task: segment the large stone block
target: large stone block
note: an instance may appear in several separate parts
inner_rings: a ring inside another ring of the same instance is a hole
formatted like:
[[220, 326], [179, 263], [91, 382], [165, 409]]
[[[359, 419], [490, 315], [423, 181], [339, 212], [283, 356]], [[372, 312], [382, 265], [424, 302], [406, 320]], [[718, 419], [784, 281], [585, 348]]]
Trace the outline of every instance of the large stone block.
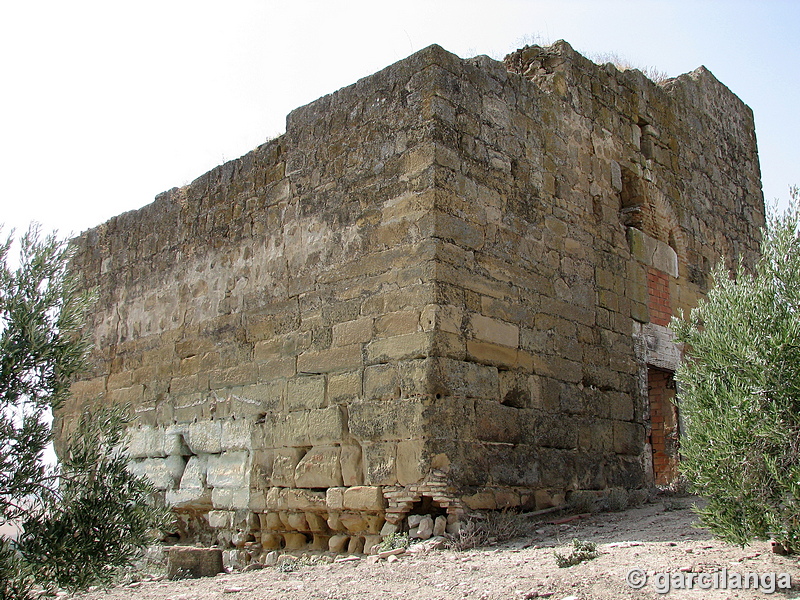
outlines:
[[362, 446], [363, 457], [365, 473], [364, 482], [368, 485], [397, 485], [396, 456], [397, 442], [364, 442]]
[[366, 342], [372, 338], [373, 320], [371, 317], [366, 317], [343, 322], [334, 325], [332, 331], [333, 345], [337, 347]]
[[190, 456], [180, 480], [180, 487], [183, 489], [201, 489], [206, 487], [206, 482], [208, 463], [208, 457], [204, 455]]
[[494, 343], [514, 348], [519, 346], [520, 333], [517, 325], [488, 317], [478, 314], [473, 314], [470, 320], [473, 334], [476, 339]]
[[180, 488], [166, 491], [165, 500], [167, 505], [179, 510], [207, 510], [212, 508], [211, 492], [211, 488]]
[[341, 486], [343, 482], [340, 461], [340, 448], [335, 446], [315, 446], [305, 454], [296, 466], [294, 479], [296, 488], [326, 488], [334, 486]]
[[127, 449], [128, 455], [132, 458], [153, 458], [166, 456], [165, 445], [165, 434], [164, 429], [146, 426], [137, 428], [129, 428], [127, 434]]
[[178, 456], [172, 456], [164, 458], [150, 458], [142, 460], [129, 462], [128, 469], [132, 474], [148, 479], [155, 488], [159, 490], [170, 490], [178, 487], [178, 483], [183, 475], [186, 463], [182, 457]]
[[344, 490], [343, 499], [343, 506], [345, 509], [359, 511], [378, 511], [383, 510], [386, 505], [381, 486], [354, 486]]
[[423, 415], [424, 407], [420, 399], [398, 399], [390, 400], [355, 402], [348, 407], [348, 425], [350, 433], [359, 440], [397, 440], [406, 439], [418, 435], [423, 425]]
[[221, 422], [221, 429], [220, 446], [223, 451], [240, 450], [248, 450], [252, 448], [251, 438], [253, 431], [253, 422], [248, 419], [238, 419], [236, 420], [226, 420]]
[[398, 442], [396, 463], [397, 475], [399, 485], [404, 486], [415, 484], [420, 482], [427, 474], [429, 465], [425, 459], [425, 444], [424, 440], [414, 439], [416, 440], [405, 440]]
[[167, 579], [179, 579], [190, 578], [211, 577], [224, 572], [221, 548], [202, 548], [173, 546], [167, 552]]
[[327, 396], [327, 402], [329, 405], [350, 402], [362, 396], [362, 371], [355, 371], [332, 374], [328, 375]]
[[319, 409], [325, 407], [325, 376], [301, 376], [296, 378], [289, 380], [287, 388], [286, 407], [288, 411], [299, 410]]
[[427, 332], [417, 332], [373, 341], [366, 346], [366, 354], [367, 364], [385, 363], [393, 361], [423, 358], [431, 354], [432, 334]]
[[292, 510], [309, 511], [313, 510], [322, 511], [326, 509], [326, 492], [303, 489], [295, 489], [291, 488], [286, 490], [285, 495], [286, 501], [288, 508]]
[[250, 456], [248, 451], [232, 451], [208, 457], [207, 474], [207, 486], [215, 488], [249, 488], [250, 481]]
[[295, 469], [305, 453], [305, 450], [300, 448], [283, 448], [274, 451], [272, 470], [270, 481], [273, 486], [288, 487], [294, 487], [295, 483]]
[[276, 444], [288, 447], [305, 447], [317, 445], [325, 445], [341, 441], [344, 437], [346, 424], [342, 409], [338, 406], [325, 407], [327, 408], [303, 411], [296, 411], [283, 416], [276, 422], [274, 438]]
[[212, 504], [215, 509], [234, 510], [248, 510], [250, 503], [250, 492], [249, 488], [219, 488], [212, 488], [211, 495]]
[[348, 486], [355, 486], [363, 484], [363, 467], [361, 446], [355, 445], [342, 445], [340, 451], [340, 462], [343, 485]]
[[[267, 382], [244, 386], [240, 388], [235, 388], [231, 393], [245, 400], [253, 401], [260, 411], [279, 410], [282, 406], [286, 391], [286, 381], [283, 379], [274, 379]], [[273, 376], [277, 377], [279, 376], [276, 372]], [[293, 370], [289, 375], [295, 374]], [[263, 378], [261, 371], [259, 376]]]
[[349, 344], [351, 345], [316, 351], [311, 350], [301, 353], [297, 361], [297, 369], [299, 373], [325, 373], [351, 370], [363, 366], [361, 344]]
[[222, 433], [222, 424], [218, 421], [212, 421], [204, 420], [189, 424], [186, 438], [186, 442], [190, 450], [195, 454], [216, 454], [222, 451], [221, 441]]

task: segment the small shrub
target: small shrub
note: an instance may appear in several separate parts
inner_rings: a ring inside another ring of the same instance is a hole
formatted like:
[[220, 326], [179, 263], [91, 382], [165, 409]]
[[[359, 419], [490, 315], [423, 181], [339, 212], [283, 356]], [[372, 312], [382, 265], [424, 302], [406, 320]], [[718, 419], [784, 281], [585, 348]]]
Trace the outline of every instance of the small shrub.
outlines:
[[564, 568], [579, 564], [579, 563], [597, 558], [599, 554], [595, 543], [583, 540], [573, 539], [572, 544], [572, 548], [569, 554], [563, 555], [556, 551], [554, 554], [558, 568]]
[[640, 71], [650, 80], [657, 84], [662, 83], [670, 78], [667, 73], [651, 66], [637, 66], [627, 59], [613, 52], [599, 53], [589, 54], [588, 58], [597, 64], [602, 65], [608, 63], [613, 64], [618, 70], [623, 71], [634, 69]]
[[277, 568], [279, 572], [286, 573], [294, 572], [298, 567], [295, 561], [282, 561]]
[[378, 551], [381, 552], [392, 550], [399, 548], [407, 548], [411, 542], [408, 533], [392, 533], [385, 537], [378, 545]]
[[530, 530], [530, 523], [523, 517], [512, 511], [505, 510], [488, 512], [482, 515], [477, 515], [466, 518], [462, 523], [457, 533], [447, 535], [449, 548], [460, 551], [502, 542], [529, 534]]

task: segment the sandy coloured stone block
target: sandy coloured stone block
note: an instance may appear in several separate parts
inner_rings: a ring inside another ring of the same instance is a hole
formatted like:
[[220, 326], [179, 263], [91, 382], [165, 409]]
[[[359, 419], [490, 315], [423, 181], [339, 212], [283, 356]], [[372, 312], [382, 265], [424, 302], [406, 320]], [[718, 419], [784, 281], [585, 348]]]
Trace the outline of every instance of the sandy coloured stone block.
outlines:
[[250, 462], [249, 451], [232, 451], [208, 456], [206, 482], [209, 487], [215, 488], [219, 487], [236, 488], [249, 488]]
[[271, 487], [267, 494], [267, 509], [270, 511], [278, 511], [287, 510], [289, 507], [287, 496], [287, 488], [277, 487]]
[[329, 538], [329, 551], [340, 554], [345, 552], [347, 550], [350, 538], [350, 536], [346, 535], [334, 535]]
[[266, 550], [280, 550], [282, 546], [283, 538], [282, 534], [272, 533], [262, 533], [260, 540], [262, 545], [262, 548]]
[[361, 458], [361, 448], [357, 445], [342, 445], [340, 448], [340, 462], [342, 481], [342, 485], [347, 486], [357, 486], [363, 484], [363, 464]]
[[367, 364], [385, 363], [394, 361], [421, 358], [431, 355], [431, 333], [425, 332], [417, 332], [408, 334], [395, 336], [377, 340], [366, 345], [366, 360]]
[[250, 503], [250, 492], [249, 488], [218, 488], [211, 489], [211, 499], [214, 509], [239, 510], [248, 510]]
[[326, 402], [325, 397], [325, 376], [301, 376], [289, 380], [287, 386], [286, 406], [288, 411], [315, 409], [324, 407]]
[[292, 512], [290, 513], [286, 513], [286, 519], [282, 520], [286, 526], [287, 529], [305, 532], [310, 530], [304, 514]]
[[334, 346], [344, 346], [366, 342], [372, 338], [373, 320], [371, 317], [366, 317], [335, 324], [332, 329], [332, 342]]
[[289, 551], [305, 549], [308, 543], [308, 539], [306, 535], [302, 533], [289, 532], [289, 533], [282, 534], [285, 542], [285, 550]]
[[313, 490], [291, 488], [286, 490], [285, 494], [288, 507], [293, 510], [302, 510], [300, 511], [315, 510], [324, 511], [326, 508], [326, 492]]
[[344, 506], [344, 493], [346, 488], [337, 488], [333, 487], [326, 490], [326, 505], [329, 510], [341, 510]]
[[304, 514], [309, 530], [316, 533], [328, 533], [329, 530], [327, 522], [327, 517], [324, 513], [306, 512]]
[[295, 469], [306, 452], [300, 448], [282, 448], [274, 451], [272, 469], [270, 480], [271, 486], [288, 487], [294, 487]]
[[221, 423], [221, 427], [220, 446], [223, 451], [240, 450], [248, 450], [252, 448], [252, 442], [253, 424], [252, 420], [246, 419], [237, 419], [235, 420], [226, 420]]
[[383, 510], [386, 504], [381, 487], [375, 486], [354, 486], [344, 490], [343, 499], [343, 508], [351, 510], [355, 510], [372, 511]]
[[146, 426], [138, 428], [129, 428], [127, 432], [127, 440], [126, 444], [128, 453], [131, 458], [150, 458], [163, 457], [167, 455], [165, 451], [165, 434], [163, 429]]
[[296, 466], [294, 479], [296, 487], [305, 488], [327, 488], [333, 486], [341, 486], [343, 482], [340, 461], [340, 448], [336, 446], [315, 446], [305, 454]]
[[222, 451], [221, 439], [222, 435], [222, 427], [220, 422], [216, 421], [197, 421], [199, 422], [189, 424], [185, 441], [190, 450], [195, 454], [216, 454]]
[[364, 478], [365, 484], [373, 486], [392, 485], [397, 484], [396, 461], [397, 442], [363, 442], [362, 447], [365, 476]]
[[397, 443], [397, 452], [396, 465], [398, 484], [402, 486], [406, 486], [420, 482], [425, 476], [428, 470], [428, 466], [423, 459], [425, 448], [425, 442], [422, 440], [404, 440]]
[[351, 370], [363, 366], [361, 344], [349, 344], [351, 345], [316, 351], [306, 351], [298, 356], [297, 369], [299, 373], [325, 373]]
[[349, 541], [347, 549], [347, 553], [352, 555], [355, 554], [363, 554], [364, 552], [365, 540], [363, 536], [352, 536]]
[[502, 345], [514, 348], [519, 347], [519, 327], [514, 324], [487, 317], [479, 314], [472, 314], [470, 321], [473, 334], [477, 339]]
[[338, 404], [352, 401], [361, 396], [362, 392], [362, 371], [349, 371], [351, 372], [336, 373], [328, 375], [327, 400], [327, 405]]

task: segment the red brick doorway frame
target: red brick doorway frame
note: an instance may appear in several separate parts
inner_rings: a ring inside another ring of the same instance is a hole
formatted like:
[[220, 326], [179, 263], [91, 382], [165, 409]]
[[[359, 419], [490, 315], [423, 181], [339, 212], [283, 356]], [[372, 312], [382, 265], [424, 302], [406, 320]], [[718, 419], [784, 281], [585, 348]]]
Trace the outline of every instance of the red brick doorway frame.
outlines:
[[653, 457], [653, 468], [654, 484], [659, 485], [670, 485], [678, 476], [680, 426], [678, 408], [675, 402], [676, 388], [673, 372], [648, 366], [648, 393], [650, 409], [650, 441]]

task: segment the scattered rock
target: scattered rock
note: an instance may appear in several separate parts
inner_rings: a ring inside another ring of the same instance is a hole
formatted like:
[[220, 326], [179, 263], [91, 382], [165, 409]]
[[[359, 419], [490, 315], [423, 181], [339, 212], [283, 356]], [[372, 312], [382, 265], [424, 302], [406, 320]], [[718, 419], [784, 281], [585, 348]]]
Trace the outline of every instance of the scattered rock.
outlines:
[[381, 559], [386, 558], [390, 556], [404, 554], [407, 550], [404, 548], [396, 548], [389, 550], [379, 552], [376, 556]]
[[350, 556], [345, 556], [337, 558], [336, 558], [334, 562], [338, 563], [351, 562], [362, 560], [360, 556], [352, 555], [348, 555]]
[[435, 521], [433, 526], [432, 535], [436, 537], [444, 536], [446, 532], [447, 526], [447, 518], [442, 515], [436, 517]]
[[409, 528], [413, 528], [418, 526], [424, 517], [424, 515], [417, 514], [413, 514], [408, 516], [407, 520], [408, 522]]
[[222, 550], [218, 548], [201, 548], [178, 546], [172, 546], [167, 553], [167, 575], [169, 579], [211, 577], [224, 572]]
[[417, 539], [426, 540], [430, 538], [433, 534], [434, 523], [433, 519], [429, 516], [424, 516], [419, 523], [417, 530], [413, 536], [409, 536]]
[[413, 544], [406, 549], [406, 553], [413, 554], [418, 554], [427, 552], [433, 550], [444, 548], [447, 541], [444, 537], [434, 537], [419, 543]]

